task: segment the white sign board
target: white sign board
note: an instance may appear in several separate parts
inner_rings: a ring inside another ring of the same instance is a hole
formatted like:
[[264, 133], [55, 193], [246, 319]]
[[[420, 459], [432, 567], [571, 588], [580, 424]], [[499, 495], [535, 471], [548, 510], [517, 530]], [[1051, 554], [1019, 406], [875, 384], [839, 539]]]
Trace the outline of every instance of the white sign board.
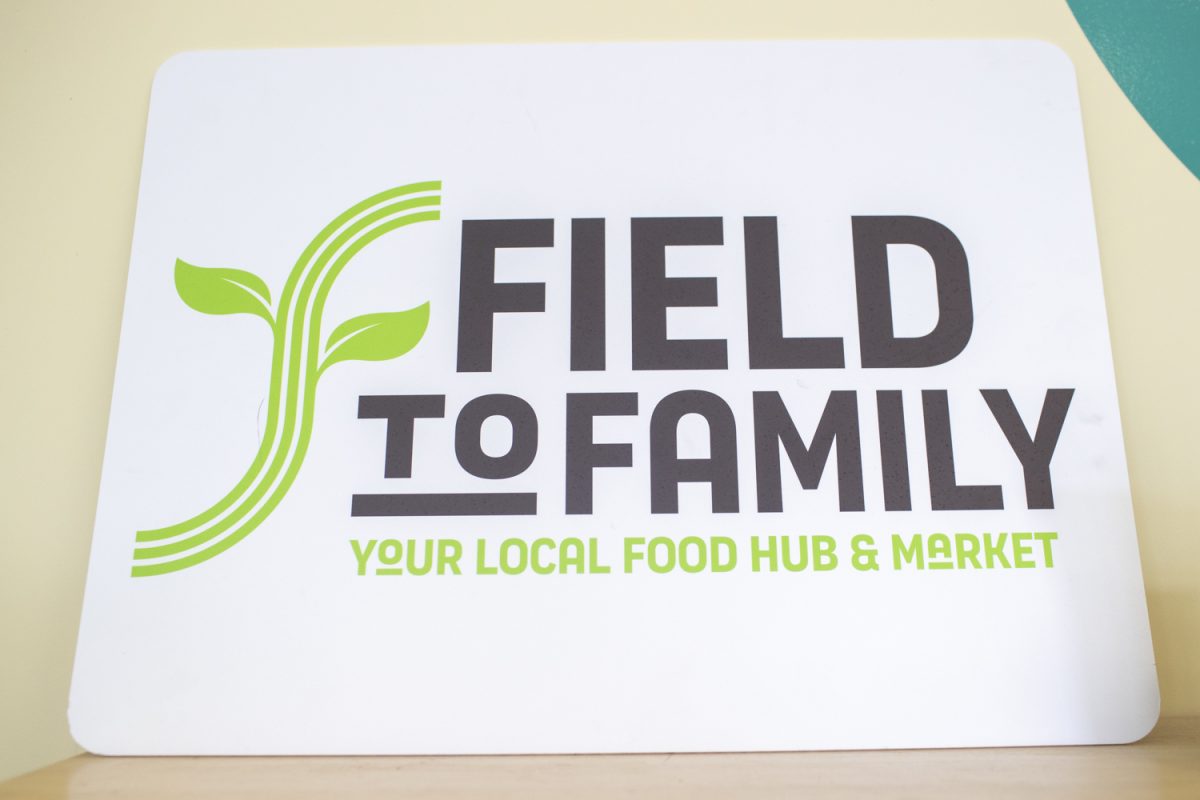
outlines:
[[1069, 60], [1038, 42], [776, 42], [762, 43], [447, 47], [185, 54], [169, 60], [155, 79], [105, 462], [70, 707], [72, 731], [85, 748], [111, 754], [362, 754], [756, 750], [1104, 743], [1139, 739], [1155, 722], [1158, 698], [1108, 338], [1078, 99]]

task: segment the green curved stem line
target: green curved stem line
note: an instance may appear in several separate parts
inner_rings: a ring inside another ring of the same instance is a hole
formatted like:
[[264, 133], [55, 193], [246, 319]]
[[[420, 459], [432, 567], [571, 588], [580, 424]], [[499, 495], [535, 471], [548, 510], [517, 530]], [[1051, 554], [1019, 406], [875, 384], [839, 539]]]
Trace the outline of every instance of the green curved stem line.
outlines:
[[[138, 542], [158, 542], [197, 530], [196, 534], [160, 545], [135, 549], [135, 559], [142, 560], [185, 554], [179, 558], [159, 563], [134, 565], [133, 576], [155, 575], [182, 569], [213, 557], [249, 534], [279, 503], [295, 478], [308, 446], [318, 373], [315, 363], [320, 349], [320, 317], [333, 282], [350, 259], [368, 244], [388, 232], [413, 223], [439, 219], [437, 210], [395, 216], [411, 209], [437, 205], [439, 197], [412, 198], [380, 208], [359, 219], [331, 240], [330, 236], [363, 211], [404, 194], [440, 189], [440, 181], [395, 188], [362, 202], [332, 221], [309, 245], [290, 274], [281, 299], [273, 354], [271, 392], [264, 437], [254, 461], [238, 485], [213, 507], [187, 521], [166, 528], [138, 532]], [[330, 257], [340, 252], [330, 267]], [[199, 530], [214, 519], [215, 524]], [[233, 534], [217, 539], [232, 529]]]
[[[325, 293], [318, 292], [320, 306], [307, 311], [309, 296], [313, 294], [318, 277], [325, 287], [331, 286], [333, 279], [349, 259], [377, 236], [380, 228], [390, 229], [393, 223], [408, 224], [412, 221], [423, 221], [420, 214], [405, 216], [363, 233], [370, 224], [394, 215], [401, 206], [409, 207], [415, 201], [406, 201], [381, 209], [362, 219], [336, 239], [325, 255], [318, 262], [319, 266], [302, 286], [299, 305], [294, 316], [292, 328], [292, 350], [284, 393], [286, 399], [282, 436], [267, 471], [234, 511], [208, 528], [185, 538], [166, 544], [135, 550], [135, 558], [142, 559], [163, 557], [186, 551], [215, 538], [238, 522], [266, 495], [278, 474], [285, 469], [296, 443], [297, 423], [311, 407], [315, 389], [315, 375], [308, 358], [303, 360], [296, 354], [319, 348], [319, 326]], [[328, 273], [323, 272], [330, 252], [334, 252], [348, 245]]]
[[[320, 309], [308, 309], [309, 299], [317, 282], [324, 274], [331, 257], [373, 224], [412, 208], [437, 204], [438, 197], [419, 197], [385, 206], [359, 219], [330, 242], [306, 274], [290, 321], [282, 312], [279, 316], [280, 334], [276, 341], [277, 361], [288, 364], [288, 369], [272, 387], [268, 424], [271, 429], [272, 446], [267, 453], [274, 452], [276, 457], [264, 475], [259, 471], [251, 475], [246, 486], [251, 487], [260, 476], [269, 481], [281, 468], [279, 457], [283, 450], [274, 448], [274, 434], [280, 418], [283, 422], [282, 434], [278, 441], [279, 448], [291, 445], [297, 417], [296, 405], [308, 396], [299, 391], [302, 385], [300, 378], [302, 362], [295, 354], [304, 350], [306, 338], [312, 337], [314, 346], [319, 344]], [[154, 558], [180, 552], [217, 535], [229, 525], [223, 520], [218, 520], [212, 528], [184, 539], [154, 547], [135, 550], [135, 558]], [[253, 503], [261, 498], [264, 487], [260, 484], [242, 504]], [[284, 398], [283, 415], [278, 414], [280, 397]], [[236, 516], [246, 509], [239, 508], [229, 516]]]
[[288, 311], [292, 306], [297, 285], [306, 272], [313, 258], [345, 224], [365, 211], [400, 196], [441, 190], [440, 180], [403, 185], [374, 195], [349, 208], [326, 225], [311, 241], [296, 262], [285, 283], [274, 328], [274, 343], [270, 387], [271, 393], [263, 439], [255, 460], [241, 481], [224, 497], [205, 511], [187, 520], [164, 528], [144, 530], [137, 533], [137, 542], [152, 542], [170, 538], [197, 529], [232, 506], [262, 469], [274, 446], [280, 410], [279, 395]]
[[[154, 564], [139, 564], [134, 567], [134, 576], [156, 575], [180, 570], [207, 560], [231, 547], [255, 529], [274, 509], [286, 494], [299, 471], [311, 437], [314, 405], [309, 403], [304, 408], [295, 450], [286, 461], [286, 469], [280, 481], [274, 485], [265, 502], [247, 519], [228, 535], [197, 551], [187, 554], [181, 558]], [[427, 212], [391, 221], [374, 229], [360, 241], [352, 252], [348, 251], [346, 259], [374, 239], [396, 228], [422, 221], [435, 220], [439, 218], [438, 212]], [[318, 377], [311, 369], [305, 385], [308, 395], [314, 395]], [[308, 353], [309, 367], [315, 366], [316, 350]], [[339, 268], [344, 265], [344, 260], [340, 260]], [[322, 292], [327, 295], [327, 285]]]

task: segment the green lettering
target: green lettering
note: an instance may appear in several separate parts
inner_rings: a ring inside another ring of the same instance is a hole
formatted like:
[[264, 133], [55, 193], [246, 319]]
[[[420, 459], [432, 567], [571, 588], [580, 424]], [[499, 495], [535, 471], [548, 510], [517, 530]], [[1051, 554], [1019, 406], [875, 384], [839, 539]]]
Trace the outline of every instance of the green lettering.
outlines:
[[910, 545], [905, 548], [903, 537], [895, 533], [892, 537], [893, 565], [895, 570], [900, 570], [902, 563], [914, 564], [918, 570], [924, 570], [924, 555], [922, 535], [918, 534], [913, 535]]
[[1008, 535], [1009, 534], [1003, 533], [996, 534], [999, 538], [994, 541], [992, 533], [984, 533], [984, 547], [986, 564], [989, 569], [994, 568], [994, 562], [1000, 562], [1003, 568], [1012, 568], [1004, 551]]
[[[703, 540], [695, 536], [689, 536], [682, 539], [679, 545], [679, 564], [684, 571], [693, 574], [703, 571], [707, 565], [707, 547]], [[693, 553], [689, 558], [689, 547]]]
[[835, 569], [838, 563], [838, 559], [835, 552], [836, 542], [831, 536], [813, 536], [813, 557], [814, 569], [818, 571], [827, 571]]
[[752, 559], [751, 566], [753, 572], [761, 572], [762, 562], [765, 558], [768, 562], [768, 571], [776, 572], [778, 568], [777, 537], [773, 536], [766, 537], [767, 547], [762, 547], [759, 536], [752, 536], [751, 541], [751, 555]]
[[1052, 569], [1054, 565], [1051, 543], [1058, 538], [1057, 532], [1038, 532], [1034, 534], [1034, 538], [1041, 542], [1043, 546], [1045, 566]]
[[457, 540], [451, 539], [438, 539], [438, 574], [443, 576], [448, 568], [454, 576], [462, 574], [458, 563], [463, 553], [462, 543]]
[[976, 535], [968, 533], [955, 533], [955, 545], [957, 556], [957, 569], [964, 569], [968, 559], [974, 569], [982, 569], [978, 557], [980, 550], [980, 541]]
[[[674, 568], [676, 561], [675, 543], [667, 537], [656, 537], [650, 540], [647, 551], [647, 561], [652, 571], [662, 574], [670, 571]], [[660, 558], [658, 551], [666, 551], [666, 558]]]
[[376, 545], [376, 540], [368, 540], [365, 551], [362, 549], [358, 540], [351, 540], [351, 544], [353, 549], [358, 567], [357, 575], [361, 576], [365, 576], [367, 562]]
[[948, 569], [953, 568], [950, 537], [941, 533], [936, 533], [929, 536], [926, 542], [928, 555], [928, 569]]
[[[402, 559], [403, 552], [401, 542], [394, 539], [387, 539], [379, 544], [377, 555], [380, 563], [390, 567], [399, 563]], [[377, 570], [377, 574], [382, 575], [397, 575], [402, 574], [402, 569], [398, 567], [382, 568]]]
[[410, 539], [407, 544], [408, 548], [408, 570], [410, 574], [419, 576], [427, 574], [433, 566], [433, 559], [434, 545], [433, 540], [429, 539], [424, 540], [424, 564], [417, 564], [417, 542]]
[[1033, 537], [1032, 533], [1026, 532], [1013, 532], [1011, 535], [1013, 550], [1013, 563], [1016, 568], [1033, 568], [1037, 566], [1036, 561], [1032, 559], [1032, 547], [1029, 543]]
[[598, 557], [598, 539], [594, 538], [590, 538], [588, 542], [588, 572], [595, 574], [607, 574], [611, 572], [611, 568], [607, 565], [601, 564]]
[[562, 575], [573, 569], [576, 575], [585, 573], [583, 544], [581, 540], [576, 538], [566, 538], [560, 543], [558, 570]]
[[480, 575], [495, 575], [498, 571], [495, 566], [489, 566], [485, 563], [486, 559], [486, 554], [487, 542], [484, 538], [477, 540], [477, 560], [476, 573]]
[[[528, 547], [523, 539], [509, 538], [501, 543], [499, 552], [500, 568], [505, 574], [512, 575], [520, 574], [525, 571], [528, 563]], [[512, 556], [515, 550], [516, 556], [515, 562]]]
[[712, 538], [712, 572], [717, 573], [729, 572], [735, 568], [737, 563], [737, 547], [731, 538], [718, 536]]
[[791, 537], [786, 535], [782, 540], [782, 564], [787, 571], [794, 572], [802, 571], [808, 567], [810, 544], [807, 536], [796, 536], [798, 544], [798, 560], [791, 559], [790, 547]]
[[624, 556], [623, 560], [625, 573], [631, 573], [633, 570], [633, 562], [639, 560], [644, 560], [645, 556], [644, 552], [640, 550], [635, 550], [635, 547], [644, 547], [645, 543], [645, 539], [641, 537], [626, 537], [623, 543]]
[[555, 565], [553, 561], [547, 564], [541, 560], [540, 555], [545, 549], [555, 549], [555, 543], [552, 539], [546, 538], [538, 538], [532, 543], [530, 555], [530, 561], [533, 572], [544, 575], [551, 574], [555, 571]]

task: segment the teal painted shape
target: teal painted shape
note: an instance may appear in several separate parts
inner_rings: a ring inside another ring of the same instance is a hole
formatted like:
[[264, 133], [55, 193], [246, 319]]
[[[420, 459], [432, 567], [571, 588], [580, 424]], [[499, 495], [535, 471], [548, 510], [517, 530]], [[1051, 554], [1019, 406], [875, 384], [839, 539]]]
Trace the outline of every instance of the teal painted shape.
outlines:
[[1138, 111], [1160, 138], [1196, 177], [1200, 178], [1200, 0], [1066, 0], [1080, 26], [1110, 73]]

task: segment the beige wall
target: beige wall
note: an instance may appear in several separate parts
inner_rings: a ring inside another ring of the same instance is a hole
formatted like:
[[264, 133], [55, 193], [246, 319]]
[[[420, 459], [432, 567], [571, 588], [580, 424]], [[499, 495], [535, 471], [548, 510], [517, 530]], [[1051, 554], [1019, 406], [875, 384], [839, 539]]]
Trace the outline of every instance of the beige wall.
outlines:
[[0, 293], [0, 583], [0, 780], [77, 752], [67, 732], [65, 709], [109, 404], [150, 85], [156, 66], [176, 51], [196, 49], [453, 42], [715, 38], [1039, 38], [1057, 43], [1078, 67], [1119, 388], [1165, 714], [1200, 713], [1200, 537], [1194, 529], [1200, 517], [1200, 415], [1195, 411], [1200, 353], [1194, 313], [1200, 282], [1196, 227], [1200, 218], [1200, 184], [1162, 145], [1120, 92], [1086, 42], [1062, 0], [855, 2], [849, 0], [692, 2], [651, 0], [458, 2], [423, 0], [419, 2], [199, 0], [195, 2], [0, 2], [0, 221], [4, 235]]

